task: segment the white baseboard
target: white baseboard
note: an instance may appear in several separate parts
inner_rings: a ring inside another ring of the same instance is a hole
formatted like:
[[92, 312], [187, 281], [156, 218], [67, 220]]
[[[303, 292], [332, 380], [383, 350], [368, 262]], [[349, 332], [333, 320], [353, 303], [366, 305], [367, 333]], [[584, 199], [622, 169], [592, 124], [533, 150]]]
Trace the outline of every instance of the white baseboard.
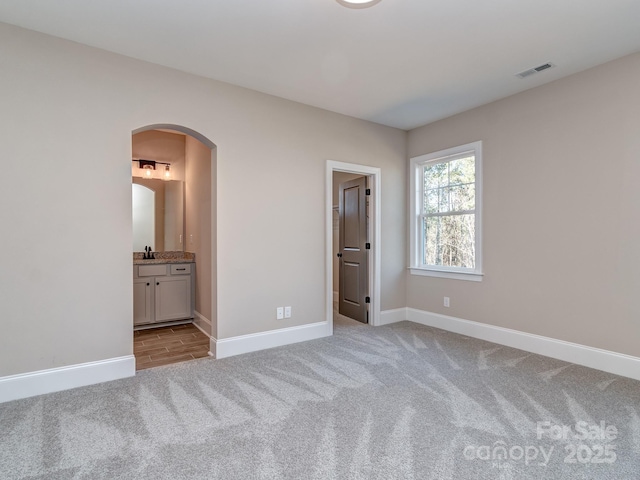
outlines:
[[211, 321], [197, 311], [194, 311], [193, 325], [210, 338], [212, 337], [212, 326]]
[[339, 292], [335, 291], [333, 291], [333, 302], [335, 303], [339, 301]]
[[380, 312], [380, 319], [378, 323], [379, 326], [400, 322], [408, 319], [407, 314], [407, 307], [393, 309]]
[[574, 343], [510, 329], [457, 318], [411, 308], [407, 308], [407, 320], [424, 325], [433, 327], [534, 353], [630, 378], [640, 380], [640, 358]]
[[211, 338], [211, 351], [214, 357], [218, 359], [270, 348], [326, 337], [328, 334], [327, 322], [320, 322], [311, 324], [286, 328], [223, 339], [219, 339]]
[[89, 385], [135, 376], [135, 359], [134, 355], [129, 355], [105, 360], [74, 365], [8, 376], [0, 378], [0, 403]]

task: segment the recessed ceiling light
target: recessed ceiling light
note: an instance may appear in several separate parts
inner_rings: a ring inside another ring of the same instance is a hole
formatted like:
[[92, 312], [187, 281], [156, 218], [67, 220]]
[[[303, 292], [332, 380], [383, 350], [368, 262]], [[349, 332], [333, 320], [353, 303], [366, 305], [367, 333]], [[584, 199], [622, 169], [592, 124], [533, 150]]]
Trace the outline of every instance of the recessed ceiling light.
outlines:
[[380, 2], [382, 0], [335, 0], [340, 4], [346, 7], [351, 8], [358, 8], [356, 9], [366, 8], [370, 7]]

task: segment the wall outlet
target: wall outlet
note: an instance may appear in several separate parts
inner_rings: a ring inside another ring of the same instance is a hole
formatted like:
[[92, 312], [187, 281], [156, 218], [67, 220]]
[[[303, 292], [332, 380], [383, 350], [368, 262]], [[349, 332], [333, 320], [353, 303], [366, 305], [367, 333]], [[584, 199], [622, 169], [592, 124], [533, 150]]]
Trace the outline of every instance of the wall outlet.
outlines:
[[277, 307], [276, 312], [277, 319], [279, 320], [284, 318], [284, 308], [282, 307]]
[[291, 318], [292, 313], [292, 309], [291, 306], [285, 306], [284, 309], [284, 317], [287, 318]]
[[450, 307], [450, 298], [445, 296], [444, 299], [444, 307]]

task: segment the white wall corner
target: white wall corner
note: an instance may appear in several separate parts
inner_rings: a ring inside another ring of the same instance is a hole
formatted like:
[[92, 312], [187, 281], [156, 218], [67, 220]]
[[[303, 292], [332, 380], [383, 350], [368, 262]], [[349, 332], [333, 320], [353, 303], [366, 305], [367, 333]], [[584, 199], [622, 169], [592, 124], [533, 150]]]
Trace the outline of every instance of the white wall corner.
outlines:
[[408, 319], [407, 307], [397, 308], [398, 309], [386, 310], [381, 312], [380, 317], [379, 326], [400, 322]]
[[222, 358], [300, 342], [312, 340], [328, 336], [327, 322], [320, 322], [311, 324], [286, 328], [223, 339], [211, 339], [211, 344], [210, 348], [214, 358]]
[[129, 355], [105, 360], [74, 365], [14, 375], [0, 378], [0, 403], [89, 385], [130, 377], [134, 376], [136, 371], [134, 355]]
[[599, 370], [633, 379], [640, 380], [640, 358], [574, 343], [519, 331], [490, 325], [411, 308], [407, 308], [407, 319], [410, 321], [510, 347], [553, 358]]

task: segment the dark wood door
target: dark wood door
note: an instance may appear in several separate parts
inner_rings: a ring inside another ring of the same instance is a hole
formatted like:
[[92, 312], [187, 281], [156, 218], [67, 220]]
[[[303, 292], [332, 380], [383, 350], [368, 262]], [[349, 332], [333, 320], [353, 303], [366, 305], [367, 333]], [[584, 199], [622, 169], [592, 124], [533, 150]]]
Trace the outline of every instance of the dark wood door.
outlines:
[[364, 323], [368, 323], [366, 298], [368, 294], [368, 252], [366, 248], [367, 238], [367, 214], [366, 177], [362, 177], [340, 184], [339, 189], [339, 291], [339, 313], [350, 318]]

